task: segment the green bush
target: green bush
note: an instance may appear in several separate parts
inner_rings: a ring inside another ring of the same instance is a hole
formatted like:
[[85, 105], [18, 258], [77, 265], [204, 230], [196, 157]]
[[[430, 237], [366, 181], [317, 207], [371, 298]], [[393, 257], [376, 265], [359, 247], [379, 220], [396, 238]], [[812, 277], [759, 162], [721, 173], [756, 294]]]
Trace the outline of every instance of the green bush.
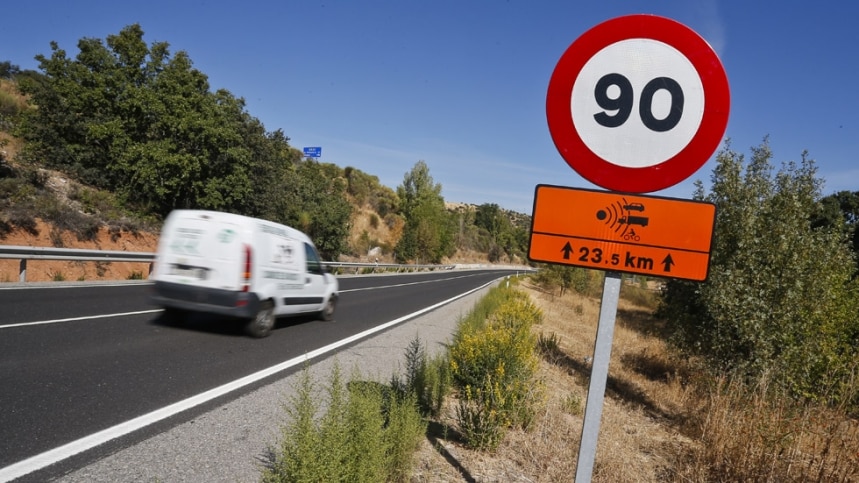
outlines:
[[815, 164], [804, 155], [801, 163], [787, 163], [773, 176], [772, 154], [766, 142], [753, 150], [750, 162], [745, 164], [743, 156], [727, 148], [719, 153], [712, 181], [712, 192], [706, 195], [700, 183], [696, 198], [715, 203], [718, 210], [708, 280], [702, 284], [674, 281], [666, 283], [659, 315], [666, 319], [673, 340], [681, 350], [704, 357], [715, 372], [737, 372], [740, 377], [754, 380], [765, 374], [800, 399], [837, 401], [846, 396], [841, 388], [855, 376], [853, 365], [859, 356], [857, 337], [859, 333], [859, 280], [853, 278], [856, 268], [843, 227], [813, 227], [811, 222], [820, 209], [821, 180], [817, 178]]
[[440, 354], [431, 358], [427, 357], [425, 347], [417, 336], [410, 344], [406, 351], [406, 372], [403, 379], [396, 375], [392, 377], [391, 387], [395, 389], [401, 396], [413, 395], [423, 416], [437, 416], [440, 412], [444, 401], [450, 390], [451, 378], [448, 361], [446, 354]]
[[141, 271], [133, 271], [128, 275], [127, 279], [130, 280], [142, 280], [144, 279], [143, 272]]
[[449, 352], [451, 375], [454, 385], [460, 391], [456, 416], [467, 445], [482, 449], [494, 449], [501, 441], [506, 428], [513, 426], [528, 428], [534, 420], [536, 402], [541, 396], [541, 385], [535, 381], [538, 360], [536, 351], [537, 342], [531, 331], [532, 326], [541, 320], [542, 314], [525, 293], [513, 289], [500, 287], [492, 290], [461, 323]]
[[544, 265], [540, 269], [532, 278], [537, 285], [548, 290], [559, 290], [559, 295], [564, 295], [569, 289], [579, 294], [591, 297], [598, 296], [601, 292], [604, 273], [601, 271], [591, 270], [580, 267], [557, 265]]
[[413, 394], [402, 395], [383, 384], [354, 380], [345, 385], [339, 367], [335, 365], [326, 388], [325, 413], [319, 418], [318, 413], [323, 403], [317, 395], [314, 383], [307, 370], [303, 371], [295, 389], [295, 394], [287, 408], [289, 421], [282, 431], [282, 439], [279, 450], [275, 450], [272, 464], [263, 471], [262, 482], [300, 482], [345, 481], [353, 482], [407, 481], [411, 470], [412, 457], [427, 430], [417, 406], [417, 401]]

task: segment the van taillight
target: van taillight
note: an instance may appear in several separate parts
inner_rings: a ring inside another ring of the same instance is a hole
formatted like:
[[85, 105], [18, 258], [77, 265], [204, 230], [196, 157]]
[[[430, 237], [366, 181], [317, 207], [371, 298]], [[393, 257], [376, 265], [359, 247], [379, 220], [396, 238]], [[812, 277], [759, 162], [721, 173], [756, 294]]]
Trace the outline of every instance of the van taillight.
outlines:
[[250, 245], [244, 245], [244, 267], [242, 292], [248, 292], [250, 286], [252, 275], [252, 250]]

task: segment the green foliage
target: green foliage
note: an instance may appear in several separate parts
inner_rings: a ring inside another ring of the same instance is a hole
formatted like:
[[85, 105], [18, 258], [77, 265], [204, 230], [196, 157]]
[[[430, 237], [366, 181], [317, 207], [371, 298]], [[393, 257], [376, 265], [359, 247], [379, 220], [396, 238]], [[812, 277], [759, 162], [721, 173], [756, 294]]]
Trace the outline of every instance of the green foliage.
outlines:
[[309, 482], [332, 481], [354, 482], [407, 481], [411, 470], [412, 457], [426, 429], [413, 394], [401, 395], [381, 384], [353, 380], [345, 384], [339, 366], [335, 365], [326, 387], [325, 414], [318, 415], [323, 404], [317, 396], [315, 385], [307, 370], [303, 371], [287, 410], [289, 421], [282, 431], [282, 440], [271, 464], [263, 473], [262, 482]]
[[581, 416], [584, 412], [584, 403], [580, 395], [573, 393], [568, 393], [563, 399], [561, 403], [564, 411], [569, 414], [575, 416]]
[[128, 275], [127, 279], [130, 280], [143, 280], [144, 276], [142, 271], [133, 271]]
[[601, 292], [604, 272], [586, 269], [581, 267], [577, 267], [545, 264], [541, 266], [539, 271], [532, 277], [536, 284], [547, 290], [553, 290], [558, 289], [562, 297], [569, 289], [579, 294], [587, 296], [598, 296]]
[[550, 361], [556, 358], [562, 354], [560, 346], [560, 338], [554, 331], [549, 335], [541, 333], [538, 338], [537, 343], [537, 348], [540, 355]]
[[651, 309], [655, 311], [659, 306], [660, 300], [660, 296], [659, 292], [646, 288], [646, 281], [640, 284], [630, 283], [622, 283], [620, 290], [620, 297], [625, 300], [630, 302], [635, 305], [646, 308]]
[[349, 222], [352, 212], [352, 207], [345, 197], [346, 188], [340, 177], [334, 175], [339, 173], [339, 167], [308, 160], [297, 164], [284, 174], [278, 188], [278, 195], [271, 205], [272, 210], [265, 213], [267, 218], [292, 226], [306, 233], [313, 240], [323, 259], [332, 260], [345, 251], [350, 228]]
[[540, 386], [535, 380], [537, 366], [536, 341], [530, 329], [543, 318], [540, 310], [530, 302], [527, 295], [514, 289], [494, 288], [461, 323], [449, 351], [452, 380], [459, 393], [459, 403], [456, 416], [467, 445], [477, 448], [493, 450], [502, 441], [505, 429], [511, 426], [529, 427], [535, 416], [535, 404], [540, 395]]
[[429, 173], [429, 169], [425, 162], [419, 161], [404, 177], [403, 184], [397, 187], [397, 194], [400, 200], [400, 211], [405, 220], [404, 232], [395, 249], [398, 260], [403, 261], [413, 260], [419, 263], [440, 263], [443, 257], [452, 255], [455, 249], [454, 238], [454, 219], [447, 214], [441, 194], [442, 185], [435, 183]]
[[859, 260], [859, 217], [859, 191], [852, 192], [848, 191], [840, 191], [821, 199], [821, 210], [812, 217], [812, 227], [817, 228], [821, 227], [842, 228], [846, 237], [850, 240], [855, 260]]
[[265, 133], [260, 122], [246, 113], [244, 101], [223, 90], [210, 93], [207, 77], [193, 67], [187, 53], [180, 51], [171, 57], [168, 43], [157, 42], [147, 47], [140, 25], [134, 24], [102, 41], [98, 39], [83, 39], [78, 43], [79, 53], [73, 60], [55, 43], [51, 44], [52, 56], [37, 55], [44, 77], [23, 79], [19, 86], [37, 108], [23, 112], [16, 132], [27, 141], [22, 158], [46, 162], [50, 166], [67, 172], [90, 185], [116, 191], [126, 202], [145, 207], [162, 216], [175, 208], [201, 208], [257, 214], [272, 196], [272, 182], [295, 156], [283, 146], [286, 139], [282, 135]]
[[437, 416], [440, 412], [444, 401], [450, 390], [451, 378], [447, 356], [443, 354], [430, 358], [426, 356], [426, 348], [416, 336], [410, 344], [406, 351], [406, 371], [403, 378], [396, 376], [392, 377], [391, 387], [402, 395], [413, 395], [422, 414], [426, 416]]
[[20, 71], [20, 66], [12, 64], [9, 60], [0, 62], [0, 79], [13, 79]]
[[512, 262], [517, 258], [524, 259], [530, 237], [530, 221], [525, 216], [501, 209], [497, 204], [484, 204], [474, 208], [470, 206], [460, 206], [450, 211], [454, 233], [454, 240], [456, 247], [462, 250], [486, 253], [490, 262], [502, 262], [506, 258]]
[[391, 188], [381, 185], [377, 176], [367, 174], [356, 168], [352, 167], [346, 167], [343, 174], [347, 181], [347, 192], [353, 199], [358, 206], [366, 205], [374, 209], [382, 219], [392, 212], [395, 212], [398, 208], [399, 201], [397, 195]]
[[772, 154], [766, 141], [752, 151], [752, 158], [744, 168], [744, 158], [727, 147], [719, 153], [712, 181], [712, 192], [706, 195], [700, 185], [697, 197], [717, 204], [717, 219], [708, 280], [701, 284], [671, 281], [664, 292], [660, 312], [667, 320], [674, 339], [682, 349], [703, 356], [715, 369], [736, 371], [753, 377], [767, 373], [798, 397], [839, 399], [839, 388], [851, 374], [851, 364], [859, 354], [858, 285], [850, 280], [855, 268], [842, 226], [812, 227], [811, 221], [820, 209], [820, 184], [813, 162], [804, 155], [800, 164], [788, 163], [773, 177], [770, 161]]

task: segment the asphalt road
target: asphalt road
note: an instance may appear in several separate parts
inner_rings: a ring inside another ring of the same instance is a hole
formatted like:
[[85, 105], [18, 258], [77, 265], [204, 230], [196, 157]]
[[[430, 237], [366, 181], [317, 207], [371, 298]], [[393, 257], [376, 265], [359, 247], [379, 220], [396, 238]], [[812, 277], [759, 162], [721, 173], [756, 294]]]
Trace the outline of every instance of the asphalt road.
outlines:
[[[144, 415], [335, 343], [470, 291], [504, 275], [498, 271], [455, 271], [412, 275], [340, 278], [341, 297], [334, 322], [323, 322], [311, 318], [281, 319], [270, 337], [263, 339], [246, 338], [235, 321], [196, 314], [179, 327], [162, 323], [157, 310], [146, 301], [149, 284], [122, 284], [114, 286], [55, 285], [48, 287], [0, 288], [0, 457], [0, 475], [12, 465]], [[187, 410], [147, 428], [134, 431], [112, 445], [126, 445], [179, 424], [196, 414]], [[208, 407], [225, 402], [296, 371], [291, 369], [238, 389], [207, 403]], [[71, 466], [88, 464], [93, 458], [76, 455]], [[66, 462], [61, 471], [72, 470]]]

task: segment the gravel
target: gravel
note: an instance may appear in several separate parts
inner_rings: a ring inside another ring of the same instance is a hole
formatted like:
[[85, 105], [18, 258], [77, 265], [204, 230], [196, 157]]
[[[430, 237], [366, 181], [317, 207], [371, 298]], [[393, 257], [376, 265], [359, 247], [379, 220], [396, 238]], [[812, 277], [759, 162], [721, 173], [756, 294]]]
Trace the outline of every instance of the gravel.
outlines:
[[[120, 450], [81, 469], [63, 476], [57, 481], [66, 482], [129, 482], [133, 481], [162, 482], [258, 482], [270, 451], [277, 445], [281, 426], [286, 422], [284, 405], [289, 399], [300, 373], [296, 372], [216, 408], [132, 446]], [[393, 373], [403, 373], [405, 348], [418, 336], [430, 355], [445, 349], [459, 321], [490, 288], [487, 287], [415, 319], [410, 320], [313, 363], [310, 369], [314, 380], [324, 384], [336, 362], [348, 377], [356, 367], [362, 376], [387, 383]]]

